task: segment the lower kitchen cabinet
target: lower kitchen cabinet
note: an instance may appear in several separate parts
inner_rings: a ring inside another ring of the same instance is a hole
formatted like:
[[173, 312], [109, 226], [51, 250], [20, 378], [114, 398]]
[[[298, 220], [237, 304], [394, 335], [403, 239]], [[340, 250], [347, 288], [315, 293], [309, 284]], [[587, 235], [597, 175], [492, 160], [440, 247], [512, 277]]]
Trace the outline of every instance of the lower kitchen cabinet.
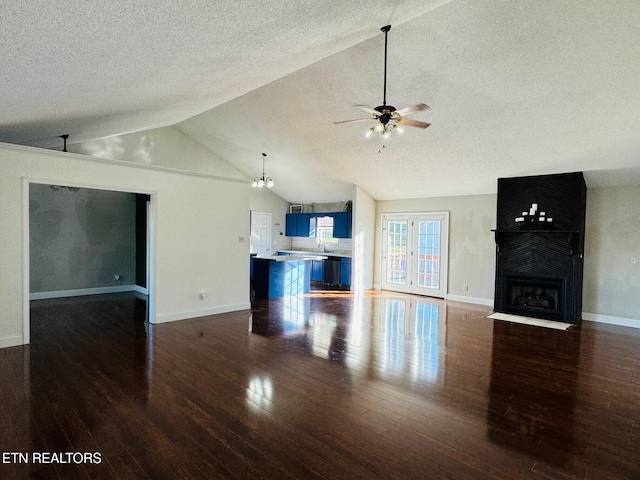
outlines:
[[341, 258], [340, 267], [340, 282], [341, 286], [346, 287], [351, 287], [351, 258]]
[[314, 260], [312, 261], [312, 265], [311, 280], [314, 281], [319, 282], [323, 282], [323, 260]]

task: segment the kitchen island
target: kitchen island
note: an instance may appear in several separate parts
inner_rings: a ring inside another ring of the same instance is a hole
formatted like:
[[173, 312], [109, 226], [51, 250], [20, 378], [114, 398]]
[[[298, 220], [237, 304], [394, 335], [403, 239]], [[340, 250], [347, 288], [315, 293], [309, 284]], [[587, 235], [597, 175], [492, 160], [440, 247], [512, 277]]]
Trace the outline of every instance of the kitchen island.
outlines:
[[320, 258], [327, 258], [314, 255], [281, 255], [275, 256], [253, 257], [253, 287], [255, 298], [270, 299], [302, 294], [310, 292], [311, 270], [311, 262]]

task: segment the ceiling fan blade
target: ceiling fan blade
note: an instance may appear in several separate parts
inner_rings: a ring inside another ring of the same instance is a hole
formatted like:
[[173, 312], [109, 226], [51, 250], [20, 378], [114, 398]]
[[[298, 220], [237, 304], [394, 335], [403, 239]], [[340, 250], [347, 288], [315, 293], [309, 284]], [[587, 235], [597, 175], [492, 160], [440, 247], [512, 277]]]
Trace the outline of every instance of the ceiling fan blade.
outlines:
[[371, 118], [363, 118], [361, 119], [357, 119], [341, 121], [333, 122], [335, 124], [342, 124], [359, 122], [364, 121], [370, 121], [373, 119]]
[[398, 121], [399, 125], [400, 124], [408, 126], [420, 128], [424, 129], [430, 126], [432, 124], [411, 119], [403, 118]]
[[422, 103], [416, 105], [408, 107], [403, 108], [399, 110], [397, 110], [397, 113], [402, 116], [406, 116], [417, 112], [425, 110], [429, 110], [431, 108], [427, 105]]
[[380, 114], [380, 112], [368, 106], [364, 105], [354, 105], [354, 107], [358, 108], [368, 113], [370, 113], [375, 116], [379, 116]]

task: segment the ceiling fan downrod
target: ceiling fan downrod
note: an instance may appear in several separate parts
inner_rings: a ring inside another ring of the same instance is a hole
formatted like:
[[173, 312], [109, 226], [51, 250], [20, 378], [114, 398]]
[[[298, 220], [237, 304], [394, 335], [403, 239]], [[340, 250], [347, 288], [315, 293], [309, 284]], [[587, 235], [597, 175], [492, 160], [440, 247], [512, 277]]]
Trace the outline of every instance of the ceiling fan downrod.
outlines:
[[387, 25], [383, 27], [382, 26], [381, 30], [385, 35], [385, 40], [384, 63], [384, 77], [383, 98], [383, 106], [386, 106], [386, 97], [387, 75], [387, 36], [388, 32], [391, 28], [391, 25]]

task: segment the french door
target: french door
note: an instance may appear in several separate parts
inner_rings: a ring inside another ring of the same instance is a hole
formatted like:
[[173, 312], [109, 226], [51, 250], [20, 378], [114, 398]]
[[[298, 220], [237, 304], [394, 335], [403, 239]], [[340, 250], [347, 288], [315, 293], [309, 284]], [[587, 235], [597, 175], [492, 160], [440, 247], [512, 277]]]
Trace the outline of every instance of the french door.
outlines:
[[382, 280], [381, 285], [383, 289], [445, 298], [447, 290], [449, 213], [445, 212], [431, 213], [401, 214], [382, 214]]

